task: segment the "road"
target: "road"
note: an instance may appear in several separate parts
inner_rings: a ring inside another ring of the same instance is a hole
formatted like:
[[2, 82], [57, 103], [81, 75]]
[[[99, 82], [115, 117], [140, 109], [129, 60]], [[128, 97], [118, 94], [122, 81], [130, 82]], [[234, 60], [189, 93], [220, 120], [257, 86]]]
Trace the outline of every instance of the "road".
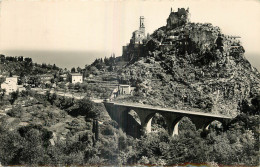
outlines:
[[[223, 118], [230, 119], [233, 118], [228, 116], [217, 114], [207, 113], [201, 112], [184, 110], [180, 110], [169, 108], [164, 108], [148, 105], [140, 104], [136, 103], [132, 103], [120, 102], [122, 103], [116, 102], [104, 102], [107, 103], [112, 103], [117, 106], [123, 106], [128, 107], [145, 109], [161, 111], [179, 113], [193, 115], [198, 115], [210, 117]], [[62, 96], [77, 99], [79, 100], [84, 98], [85, 97], [84, 95], [80, 96], [75, 95], [68, 92], [67, 93], [58, 91], [50, 90], [50, 93], [55, 93], [59, 96]], [[35, 90], [35, 91], [40, 94], [44, 94], [49, 90], [47, 89], [34, 88], [31, 90]], [[105, 101], [102, 99], [89, 98], [95, 103], [102, 103]]]
[[[40, 94], [44, 94], [48, 91], [50, 91], [51, 94], [55, 93], [59, 96], [65, 96], [63, 97], [73, 98], [79, 100], [84, 98], [85, 96], [85, 94], [83, 94], [79, 96], [75, 94], [69, 93], [71, 92], [66, 92], [56, 91], [52, 89], [51, 90], [47, 89], [35, 88], [33, 88], [31, 89]], [[103, 101], [103, 99], [91, 98], [90, 96], [91, 101], [95, 102], [96, 103], [102, 103]]]

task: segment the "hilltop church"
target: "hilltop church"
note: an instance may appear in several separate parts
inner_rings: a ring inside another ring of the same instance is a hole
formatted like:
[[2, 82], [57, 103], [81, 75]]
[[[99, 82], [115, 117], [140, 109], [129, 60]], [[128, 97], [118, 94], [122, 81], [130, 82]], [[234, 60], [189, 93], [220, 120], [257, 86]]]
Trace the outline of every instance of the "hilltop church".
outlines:
[[[123, 46], [123, 51], [122, 58], [127, 61], [131, 61], [135, 59], [144, 55], [147, 49], [144, 45], [149, 45], [149, 41], [151, 41], [151, 40], [157, 44], [155, 45], [161, 45], [161, 47], [159, 48], [169, 47], [168, 45], [169, 41], [166, 41], [167, 43], [167, 47], [165, 41], [157, 41], [159, 40], [154, 38], [153, 38], [149, 36], [149, 37], [145, 35], [145, 31], [144, 16], [140, 16], [140, 20], [139, 29], [133, 32], [132, 37], [129, 44], [126, 45], [128, 46]], [[186, 8], [179, 8], [176, 12], [171, 9], [171, 11], [169, 16], [167, 20], [166, 30], [172, 30], [178, 27], [190, 22], [190, 17], [189, 8], [185, 9]], [[170, 42], [171, 44], [173, 42], [171, 41], [176, 41], [178, 36], [180, 36], [181, 35], [178, 35], [174, 36], [167, 37]], [[188, 35], [184, 34], [182, 38], [178, 39], [181, 43], [186, 40]], [[171, 47], [174, 45], [170, 44], [173, 45]]]
[[131, 42], [134, 44], [143, 44], [143, 40], [146, 38], [145, 33], [144, 18], [142, 15], [140, 18], [140, 25], [138, 30], [134, 31], [132, 37]]
[[133, 32], [132, 37], [129, 44], [126, 45], [128, 46], [123, 46], [123, 53], [122, 55], [123, 59], [127, 60], [128, 61], [132, 59], [133, 57], [133, 55], [139, 55], [143, 46], [144, 42], [144, 41], [147, 37], [146, 38], [145, 31], [144, 16], [140, 16], [139, 21], [140, 21], [139, 25], [139, 29]]

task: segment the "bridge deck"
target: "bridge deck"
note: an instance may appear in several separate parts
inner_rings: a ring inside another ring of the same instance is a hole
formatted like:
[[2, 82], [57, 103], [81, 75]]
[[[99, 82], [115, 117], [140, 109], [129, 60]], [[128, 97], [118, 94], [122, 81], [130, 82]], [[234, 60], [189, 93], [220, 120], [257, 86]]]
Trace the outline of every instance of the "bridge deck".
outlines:
[[[184, 110], [180, 110], [169, 108], [165, 108], [157, 107], [149, 105], [140, 104], [136, 103], [127, 103], [109, 102], [103, 102], [106, 103], [112, 104], [116, 106], [121, 106], [135, 108], [146, 109], [158, 111], [162, 111], [169, 112], [185, 114], [190, 115], [196, 115], [200, 116], [211, 117], [227, 119], [232, 119], [232, 117], [226, 116], [224, 115], [207, 113], [191, 111]], [[58, 96], [63, 96], [77, 99], [78, 100], [84, 98], [84, 96], [76, 96], [67, 92], [67, 93], [57, 91], [58, 92], [56, 92]], [[45, 94], [47, 90], [34, 88], [35, 91], [40, 94]], [[90, 99], [95, 103], [101, 103], [104, 101], [101, 99]], [[55, 91], [51, 90], [50, 93], [54, 93]]]
[[232, 119], [232, 117], [227, 116], [219, 114], [215, 114], [199, 112], [190, 111], [184, 110], [180, 110], [169, 108], [163, 108], [147, 105], [140, 104], [134, 103], [119, 103], [113, 102], [109, 102], [107, 103], [114, 104], [116, 106], [121, 106], [133, 108], [147, 109], [152, 110], [160, 111], [171, 112], [184, 114], [191, 115], [196, 115], [200, 116], [211, 117], [227, 119]]

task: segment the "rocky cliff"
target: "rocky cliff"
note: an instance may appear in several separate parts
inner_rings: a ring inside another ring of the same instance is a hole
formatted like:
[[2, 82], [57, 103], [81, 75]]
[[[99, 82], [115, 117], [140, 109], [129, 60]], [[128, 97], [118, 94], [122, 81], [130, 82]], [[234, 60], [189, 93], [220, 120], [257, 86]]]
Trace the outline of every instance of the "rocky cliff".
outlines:
[[208, 112], [235, 116], [240, 103], [244, 100], [252, 98], [259, 93], [260, 74], [247, 60], [244, 55], [245, 51], [239, 40], [239, 36], [229, 36], [222, 33], [219, 27], [214, 26], [209, 23], [204, 24], [198, 23], [192, 23], [187, 20], [183, 22], [179, 25], [169, 26], [169, 22], [175, 13], [171, 13], [167, 21], [167, 25], [158, 29], [148, 38], [146, 43], [141, 46], [142, 54], [137, 54], [133, 60], [123, 69], [118, 72], [122, 77], [136, 87], [135, 96], [125, 97], [120, 97], [116, 100], [128, 101], [174, 108]]

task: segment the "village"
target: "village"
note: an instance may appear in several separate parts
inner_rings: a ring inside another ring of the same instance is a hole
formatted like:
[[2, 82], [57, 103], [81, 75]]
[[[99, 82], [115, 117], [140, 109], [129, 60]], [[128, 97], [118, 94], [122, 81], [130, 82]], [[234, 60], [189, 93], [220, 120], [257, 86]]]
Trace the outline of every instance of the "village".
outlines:
[[[49, 90], [53, 92], [57, 92], [60, 94], [67, 94], [67, 96], [75, 97], [79, 96], [83, 98], [87, 93], [82, 93], [87, 90], [86, 85], [90, 85], [94, 86], [101, 85], [102, 88], [107, 90], [108, 94], [105, 95], [95, 94], [94, 97], [88, 97], [91, 98], [103, 98], [105, 99], [110, 98], [110, 100], [120, 95], [132, 95], [134, 88], [129, 85], [124, 84], [120, 84], [116, 81], [106, 81], [98, 80], [98, 76], [94, 78], [93, 76], [87, 78], [83, 78], [83, 74], [77, 73], [71, 73], [67, 74], [60, 75], [62, 81], [54, 82], [55, 77], [54, 75], [48, 74], [38, 75], [39, 80], [37, 84], [28, 82], [22, 84], [18, 84], [19, 77], [15, 75], [11, 76], [6, 76], [1, 75], [0, 77], [6, 80], [1, 84], [1, 88], [6, 93], [4, 94], [9, 95], [13, 92], [21, 92], [29, 89], [34, 90], [41, 92]], [[107, 96], [111, 94], [111, 97]]]

